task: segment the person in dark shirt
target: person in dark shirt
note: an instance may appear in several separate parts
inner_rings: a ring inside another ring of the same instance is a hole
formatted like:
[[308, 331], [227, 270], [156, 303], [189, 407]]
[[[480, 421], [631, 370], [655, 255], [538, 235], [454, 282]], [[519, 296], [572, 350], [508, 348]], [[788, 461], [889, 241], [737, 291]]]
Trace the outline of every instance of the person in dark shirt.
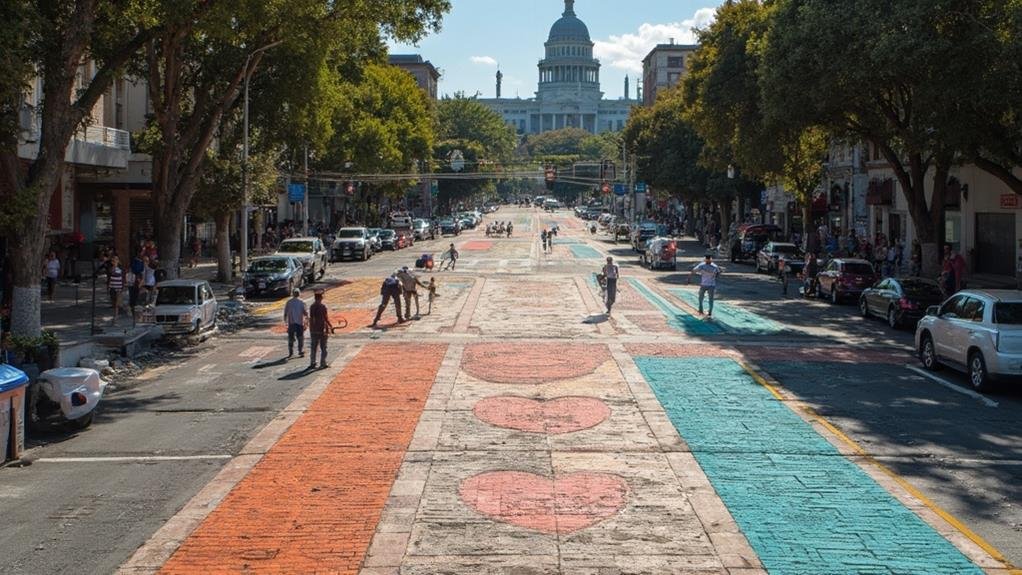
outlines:
[[385, 279], [380, 289], [381, 301], [377, 311], [376, 317], [370, 327], [376, 328], [379, 321], [390, 300], [393, 300], [399, 324], [405, 321], [402, 314], [400, 299], [402, 292], [401, 284], [397, 277], [396, 273]]
[[328, 334], [333, 327], [329, 319], [327, 307], [322, 302], [324, 294], [323, 290], [315, 290], [315, 302], [310, 306], [309, 311], [310, 353], [310, 369], [316, 369], [316, 362], [317, 348], [320, 352], [320, 361], [319, 368], [324, 369], [328, 368], [327, 359], [327, 348]]

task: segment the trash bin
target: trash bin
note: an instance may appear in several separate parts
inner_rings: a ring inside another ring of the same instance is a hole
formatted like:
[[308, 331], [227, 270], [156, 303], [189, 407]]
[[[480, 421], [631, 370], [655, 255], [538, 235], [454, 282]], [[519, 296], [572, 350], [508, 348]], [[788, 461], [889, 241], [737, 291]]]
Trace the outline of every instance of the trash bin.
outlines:
[[0, 364], [0, 463], [20, 458], [24, 449], [25, 401], [25, 393], [29, 378], [24, 372], [5, 364]]

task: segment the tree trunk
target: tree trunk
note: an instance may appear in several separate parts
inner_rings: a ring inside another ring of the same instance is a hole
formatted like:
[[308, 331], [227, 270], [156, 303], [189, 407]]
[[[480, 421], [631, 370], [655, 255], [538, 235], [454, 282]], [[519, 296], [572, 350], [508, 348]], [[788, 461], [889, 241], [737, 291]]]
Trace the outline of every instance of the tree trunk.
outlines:
[[215, 216], [216, 232], [216, 241], [218, 276], [218, 281], [225, 283], [231, 282], [233, 278], [233, 264], [231, 256], [230, 241], [230, 228], [231, 212], [221, 212]]
[[[47, 226], [44, 218], [36, 217], [37, 222], [29, 227], [34, 231], [25, 231], [11, 235], [10, 253], [13, 276], [11, 323], [11, 332], [17, 335], [29, 337], [38, 337], [41, 332], [41, 271]], [[38, 225], [38, 220], [42, 220], [42, 225]]]
[[811, 204], [808, 200], [807, 202], [801, 202], [802, 222], [802, 229], [803, 247], [808, 251], [810, 250], [813, 244], [810, 240], [810, 232]]

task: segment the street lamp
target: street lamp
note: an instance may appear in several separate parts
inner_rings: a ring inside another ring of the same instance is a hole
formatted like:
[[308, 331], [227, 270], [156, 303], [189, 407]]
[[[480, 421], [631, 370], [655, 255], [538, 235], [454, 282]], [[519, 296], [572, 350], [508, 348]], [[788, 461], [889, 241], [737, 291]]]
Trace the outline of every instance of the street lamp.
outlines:
[[283, 40], [279, 40], [256, 49], [247, 56], [244, 67], [244, 93], [243, 116], [243, 163], [242, 167], [243, 185], [243, 202], [240, 223], [240, 270], [242, 274], [248, 267], [248, 217], [250, 209], [248, 187], [249, 138], [249, 83], [251, 74], [250, 65], [253, 56], [281, 44]]

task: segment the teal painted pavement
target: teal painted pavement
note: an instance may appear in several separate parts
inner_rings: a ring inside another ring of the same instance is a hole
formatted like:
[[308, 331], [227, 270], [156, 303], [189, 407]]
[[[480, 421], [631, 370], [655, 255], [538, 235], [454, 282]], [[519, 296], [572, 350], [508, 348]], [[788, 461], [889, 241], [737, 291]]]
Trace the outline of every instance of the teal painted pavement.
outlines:
[[717, 335], [726, 332], [721, 326], [713, 321], [698, 318], [673, 305], [669, 301], [655, 293], [639, 280], [635, 278], [628, 278], [629, 284], [641, 294], [644, 298], [655, 306], [665, 315], [668, 325], [677, 330], [691, 335]]
[[555, 238], [553, 243], [556, 245], [569, 245], [582, 244], [583, 242], [582, 240], [575, 238], [567, 238], [561, 239]]
[[756, 382], [734, 360], [715, 358], [669, 358], [639, 357], [634, 360], [680, 434], [771, 575], [819, 573], [836, 574], [983, 574], [964, 555], [846, 458], [798, 416]]
[[573, 244], [568, 246], [573, 256], [574, 257], [580, 259], [600, 259], [604, 257], [599, 251], [587, 245], [581, 244]]
[[[764, 335], [778, 333], [786, 329], [782, 324], [719, 300], [714, 303], [713, 314], [715, 321], [723, 325], [727, 332], [746, 335]], [[695, 308], [699, 308], [698, 291], [682, 289], [670, 289], [670, 293], [675, 295], [689, 305]]]

